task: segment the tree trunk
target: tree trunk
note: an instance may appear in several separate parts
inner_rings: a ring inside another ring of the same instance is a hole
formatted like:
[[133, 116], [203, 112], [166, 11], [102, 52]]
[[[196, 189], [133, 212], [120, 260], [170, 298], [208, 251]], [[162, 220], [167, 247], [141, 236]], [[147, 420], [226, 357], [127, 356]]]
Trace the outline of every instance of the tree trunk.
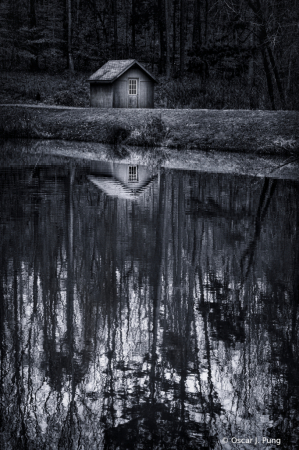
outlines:
[[80, 0], [77, 0], [76, 11], [76, 22], [77, 26], [79, 24], [80, 8]]
[[176, 55], [176, 19], [177, 5], [177, 1], [179, 0], [174, 0], [173, 5], [173, 39], [172, 58], [172, 62], [173, 68], [175, 67]]
[[267, 48], [270, 61], [275, 78], [276, 83], [278, 90], [281, 102], [281, 105], [284, 110], [286, 107], [286, 103], [285, 94], [282, 85], [277, 67], [273, 53], [271, 48], [268, 44]]
[[208, 35], [208, 16], [209, 4], [208, 0], [206, 0], [205, 3], [205, 44], [207, 43]]
[[132, 17], [131, 21], [132, 25], [132, 57], [135, 58], [136, 48], [136, 30], [135, 26], [136, 16], [136, 0], [132, 0]]
[[[282, 107], [285, 108], [286, 104], [285, 95], [277, 68], [274, 56], [271, 48], [269, 42], [267, 31], [267, 25], [265, 17], [267, 14], [268, 8], [266, 8], [266, 12], [264, 14], [263, 12], [260, 0], [256, 0], [255, 4], [252, 0], [246, 0], [249, 6], [255, 14], [258, 23], [260, 27], [260, 33], [259, 37], [262, 54], [263, 62], [266, 75], [269, 95], [272, 105], [272, 109], [275, 109], [274, 92], [269, 62], [268, 61], [267, 54], [268, 54], [274, 75], [281, 102]], [[267, 7], [267, 3], [265, 6]]]
[[288, 94], [291, 88], [291, 83], [292, 67], [292, 53], [289, 58], [288, 68], [288, 72], [287, 89]]
[[249, 105], [250, 109], [256, 109], [257, 105], [256, 97], [254, 93], [255, 71], [255, 69], [254, 64], [255, 66], [254, 55], [253, 50], [255, 42], [254, 41], [254, 23], [251, 23], [250, 26], [250, 48], [251, 56], [249, 60], [248, 73], [248, 85]]
[[67, 290], [66, 294], [67, 300], [67, 332], [69, 343], [69, 349], [71, 349], [73, 345], [73, 322], [74, 300], [74, 219], [73, 196], [73, 190], [75, 175], [75, 168], [71, 166], [69, 173], [69, 177], [66, 181], [66, 219], [67, 217], [66, 225], [67, 229], [66, 230], [67, 242], [66, 240], [67, 252]]
[[159, 59], [159, 72], [160, 74], [164, 73], [165, 65], [165, 58], [164, 54], [165, 52], [164, 31], [164, 24], [165, 26], [164, 19], [164, 13], [163, 0], [158, 0], [158, 9], [159, 17], [158, 19], [159, 37], [160, 52]]
[[185, 69], [185, 20], [186, 22], [185, 0], [181, 0], [180, 3], [180, 73], [181, 77], [184, 73]]
[[[29, 23], [30, 29], [32, 29], [36, 28], [36, 4], [35, 0], [30, 0], [29, 11]], [[31, 58], [30, 62], [30, 66], [31, 70], [37, 70], [38, 68], [38, 49], [36, 44], [32, 44], [32, 51], [34, 55], [35, 56]]]
[[35, 0], [30, 0], [30, 6], [29, 15], [30, 29], [35, 28], [36, 26], [36, 17], [35, 4]]
[[165, 237], [166, 237], [166, 229], [167, 223], [169, 202], [167, 200], [166, 184], [167, 180], [165, 174], [160, 181], [158, 205], [159, 211], [156, 230], [155, 243], [155, 255], [153, 261], [153, 272], [152, 270], [153, 277], [152, 281], [153, 291], [153, 305], [152, 344], [152, 362], [150, 376], [150, 390], [152, 403], [155, 399], [155, 389], [157, 357], [157, 348], [159, 325], [160, 309], [162, 293], [162, 281], [165, 261], [163, 259], [165, 252], [165, 248], [167, 244]]
[[166, 77], [169, 78], [170, 76], [170, 31], [169, 33], [170, 27], [170, 8], [169, 1], [171, 0], [164, 0], [165, 2], [165, 30], [166, 58], [166, 62], [165, 66], [166, 68]]
[[275, 105], [274, 92], [271, 74], [269, 65], [267, 57], [266, 51], [263, 47], [262, 52], [262, 56], [264, 68], [266, 76], [268, 91], [269, 96], [271, 103], [272, 110], [274, 110], [276, 109]]
[[194, 4], [193, 25], [192, 47], [201, 47], [202, 41], [201, 32], [202, 34], [201, 27], [201, 0], [194, 0]]
[[113, 17], [114, 35], [114, 58], [117, 59], [118, 57], [118, 32], [117, 13], [117, 0], [113, 0]]
[[262, 224], [265, 217], [271, 201], [273, 197], [277, 184], [276, 180], [269, 181], [269, 178], [265, 178], [264, 184], [261, 193], [258, 207], [255, 219], [254, 231], [254, 235], [249, 244], [247, 248], [244, 252], [241, 259], [240, 264], [242, 280], [243, 285], [248, 277], [249, 272], [254, 260], [254, 254], [261, 232], [262, 228]]
[[67, 51], [67, 57], [68, 69], [72, 72], [74, 71], [74, 67], [72, 49], [72, 9], [71, 0], [67, 0], [67, 16], [68, 32]]

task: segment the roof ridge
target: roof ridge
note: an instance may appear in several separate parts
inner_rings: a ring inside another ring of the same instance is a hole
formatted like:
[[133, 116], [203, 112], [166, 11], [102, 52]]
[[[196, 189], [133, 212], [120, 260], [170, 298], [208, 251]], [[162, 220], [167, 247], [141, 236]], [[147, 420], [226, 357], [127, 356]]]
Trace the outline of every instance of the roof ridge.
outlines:
[[143, 70], [153, 81], [157, 82], [154, 76], [140, 63], [135, 59], [126, 59], [124, 60], [109, 60], [94, 73], [93, 73], [88, 80], [90, 82], [96, 81], [110, 83], [114, 81], [118, 78], [136, 63], [142, 71]]

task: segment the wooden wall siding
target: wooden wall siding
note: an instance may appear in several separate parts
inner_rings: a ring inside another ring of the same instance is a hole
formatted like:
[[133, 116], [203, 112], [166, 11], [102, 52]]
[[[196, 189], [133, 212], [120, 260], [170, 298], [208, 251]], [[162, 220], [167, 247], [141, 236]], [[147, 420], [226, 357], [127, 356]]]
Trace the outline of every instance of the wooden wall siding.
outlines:
[[90, 106], [93, 107], [111, 108], [112, 107], [113, 99], [113, 86], [110, 84], [103, 84], [91, 83], [90, 86]]
[[115, 164], [114, 167], [113, 172], [113, 176], [124, 184], [131, 188], [136, 189], [137, 189], [143, 186], [149, 182], [153, 175], [153, 172], [145, 166], [142, 166], [138, 165], [138, 181], [130, 182], [129, 179], [129, 165], [121, 164]]
[[[127, 80], [131, 79], [129, 78], [137, 79], [137, 108], [154, 108], [154, 83], [150, 77], [143, 71], [137, 66], [133, 66], [120, 77], [118, 80], [127, 81], [126, 91], [124, 93], [125, 96], [122, 107], [133, 107], [133, 102], [130, 104], [128, 92], [128, 88], [129, 84]], [[142, 91], [145, 87], [145, 92]]]
[[140, 92], [139, 107], [142, 108], [153, 108], [154, 106], [154, 83], [151, 81], [140, 81]]
[[116, 80], [113, 84], [114, 93], [113, 98], [113, 107], [118, 108], [126, 108], [127, 106], [128, 94], [127, 95], [128, 90], [127, 81], [126, 79], [118, 79], [120, 80]]

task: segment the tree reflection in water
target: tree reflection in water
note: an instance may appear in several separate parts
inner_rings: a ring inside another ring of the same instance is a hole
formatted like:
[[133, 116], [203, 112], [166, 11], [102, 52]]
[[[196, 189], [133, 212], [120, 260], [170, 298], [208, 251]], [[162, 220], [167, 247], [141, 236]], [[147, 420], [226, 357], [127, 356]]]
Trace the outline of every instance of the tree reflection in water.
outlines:
[[[153, 174], [134, 191], [120, 179], [123, 168], [118, 167], [118, 180], [113, 179], [113, 172], [96, 179], [95, 167], [42, 167], [1, 170], [1, 281], [0, 286], [1, 306], [0, 332], [1, 338], [1, 449], [218, 449], [235, 447], [230, 441], [231, 437], [281, 439], [281, 448], [297, 449], [299, 429], [298, 334], [298, 301], [299, 233], [298, 183], [266, 179], [175, 171]], [[222, 440], [226, 436], [229, 441], [225, 448]]]

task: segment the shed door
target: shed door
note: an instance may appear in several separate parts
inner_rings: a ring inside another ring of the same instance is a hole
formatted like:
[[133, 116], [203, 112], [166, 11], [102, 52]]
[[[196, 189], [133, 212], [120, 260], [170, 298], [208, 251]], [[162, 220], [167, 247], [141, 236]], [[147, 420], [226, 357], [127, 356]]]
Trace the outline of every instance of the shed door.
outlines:
[[128, 107], [131, 108], [137, 108], [138, 106], [138, 80], [136, 79], [129, 79], [128, 90]]

